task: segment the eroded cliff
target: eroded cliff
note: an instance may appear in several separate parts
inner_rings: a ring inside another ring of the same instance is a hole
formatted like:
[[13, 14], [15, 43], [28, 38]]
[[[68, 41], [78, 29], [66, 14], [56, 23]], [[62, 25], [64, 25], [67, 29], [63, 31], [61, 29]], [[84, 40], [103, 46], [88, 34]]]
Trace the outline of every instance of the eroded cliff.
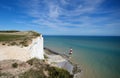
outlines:
[[26, 61], [30, 59], [35, 57], [36, 58], [40, 59], [44, 59], [44, 55], [43, 44], [43, 39], [42, 35], [36, 32], [32, 31], [27, 31], [22, 32], [20, 31], [14, 32], [10, 32], [6, 31], [8, 32], [3, 31], [5, 32], [0, 32], [0, 60], [9, 60], [14, 59], [24, 61]]

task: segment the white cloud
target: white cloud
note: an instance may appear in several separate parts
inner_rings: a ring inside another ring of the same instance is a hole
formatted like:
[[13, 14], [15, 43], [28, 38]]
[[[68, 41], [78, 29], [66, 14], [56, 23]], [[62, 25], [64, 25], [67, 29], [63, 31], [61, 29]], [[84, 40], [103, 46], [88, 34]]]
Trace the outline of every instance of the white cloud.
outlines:
[[68, 4], [67, 0], [60, 0], [63, 5], [64, 5]]
[[51, 4], [49, 6], [49, 16], [52, 18], [57, 18], [59, 15], [59, 7], [57, 5]]
[[[50, 1], [46, 0], [40, 1], [42, 0], [29, 0], [31, 1], [25, 4], [30, 5], [26, 7], [28, 8], [27, 9], [27, 14], [34, 18], [31, 22], [38, 25], [39, 26], [44, 28], [48, 28], [55, 29], [59, 31], [74, 31], [78, 32], [85, 33], [85, 31], [87, 31], [92, 33], [98, 31], [100, 32], [103, 29], [109, 28], [110, 27], [106, 27], [108, 22], [111, 21], [112, 17], [111, 19], [112, 16], [96, 17], [92, 17], [88, 15], [93, 13], [97, 14], [108, 13], [108, 14], [112, 12], [110, 11], [101, 11], [101, 8], [99, 11], [98, 7], [105, 1], [103, 0], [81, 0], [81, 3], [71, 3], [71, 1], [65, 0], [61, 0], [61, 4], [62, 3], [61, 5], [58, 0], [52, 0]], [[71, 8], [65, 8], [67, 7], [71, 7], [74, 9], [70, 10], [69, 9]], [[103, 26], [98, 25], [99, 23], [101, 24], [103, 23]], [[113, 26], [115, 25], [115, 21], [112, 25]], [[106, 22], [106, 24], [105, 24], [102, 22]], [[79, 23], [74, 23], [74, 22], [78, 22]], [[71, 30], [70, 27], [73, 27]], [[84, 29], [85, 29], [87, 30], [84, 31]], [[87, 15], [84, 15], [85, 14]]]
[[[44, 15], [48, 16], [52, 18], [56, 18], [60, 16], [59, 15], [67, 16], [71, 17], [72, 16], [77, 16], [85, 13], [89, 13], [93, 12], [97, 9], [97, 5], [98, 6], [104, 1], [102, 0], [91, 0], [93, 1], [89, 0], [83, 0], [83, 1], [81, 0], [81, 3], [77, 4], [78, 3], [71, 3], [71, 1], [61, 0], [61, 3], [65, 5], [63, 7], [59, 2], [59, 0], [54, 1], [54, 0], [49, 1], [47, 0], [42, 0], [44, 1], [38, 0], [30, 0], [28, 3], [28, 0], [26, 4], [28, 11], [29, 9], [28, 13], [33, 16], [37, 17], [38, 15], [38, 18], [41, 14]], [[69, 10], [64, 7], [74, 7], [74, 8], [73, 10]], [[41, 6], [41, 5], [43, 2], [45, 6]], [[48, 10], [48, 12], [46, 12], [44, 11]], [[42, 11], [41, 9], [42, 7]]]
[[77, 7], [73, 10], [68, 10], [64, 8], [60, 9], [63, 11], [61, 11], [63, 15], [70, 16], [77, 16], [82, 14], [87, 13], [95, 12], [96, 10], [96, 8], [97, 10], [99, 5], [100, 7], [100, 4], [104, 1], [102, 0], [81, 0], [81, 3], [78, 4], [76, 3], [73, 5], [73, 3], [68, 3], [70, 4], [66, 6], [73, 6], [74, 7], [75, 4], [76, 6]]

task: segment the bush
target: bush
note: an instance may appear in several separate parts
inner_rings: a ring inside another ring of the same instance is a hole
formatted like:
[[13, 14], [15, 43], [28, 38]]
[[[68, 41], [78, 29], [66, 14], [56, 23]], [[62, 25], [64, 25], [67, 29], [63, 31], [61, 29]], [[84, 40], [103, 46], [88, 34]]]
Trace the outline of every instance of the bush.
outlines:
[[20, 42], [19, 44], [20, 44], [25, 47], [27, 47], [28, 46], [27, 41], [23, 40], [25, 41]]
[[17, 63], [13, 63], [12, 66], [13, 68], [17, 68], [18, 66], [18, 64]]
[[33, 65], [35, 63], [33, 62], [37, 60], [37, 58], [33, 58], [27, 61], [27, 63], [31, 65]]
[[11, 45], [16, 45], [16, 42], [12, 42]]
[[45, 54], [44, 57], [45, 59], [49, 59], [48, 58]]
[[37, 58], [33, 58], [27, 61], [27, 63], [31, 65], [35, 65], [35, 66], [40, 64], [44, 64], [44, 61]]
[[2, 45], [5, 45], [5, 43], [2, 43]]
[[71, 76], [70, 73], [68, 71], [61, 68], [54, 67], [50, 67], [48, 70], [49, 72], [50, 78], [73, 78], [72, 74]]

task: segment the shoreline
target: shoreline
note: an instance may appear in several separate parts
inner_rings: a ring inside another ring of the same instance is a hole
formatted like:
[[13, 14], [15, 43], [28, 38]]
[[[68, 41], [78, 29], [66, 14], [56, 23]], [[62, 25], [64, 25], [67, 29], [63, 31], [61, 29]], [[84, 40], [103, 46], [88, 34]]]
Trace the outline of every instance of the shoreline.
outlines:
[[[71, 74], [73, 75], [73, 78], [81, 78], [81, 74], [82, 72], [81, 68], [79, 64], [74, 63], [74, 61], [70, 60], [72, 59], [68, 57], [70, 56], [63, 54], [61, 54], [46, 47], [44, 47], [45, 54], [48, 58], [49, 63], [58, 67], [65, 69]], [[55, 62], [54, 63], [54, 64], [51, 63]], [[46, 51], [47, 51], [47, 52], [46, 53]], [[54, 57], [55, 57], [55, 58], [54, 59]]]

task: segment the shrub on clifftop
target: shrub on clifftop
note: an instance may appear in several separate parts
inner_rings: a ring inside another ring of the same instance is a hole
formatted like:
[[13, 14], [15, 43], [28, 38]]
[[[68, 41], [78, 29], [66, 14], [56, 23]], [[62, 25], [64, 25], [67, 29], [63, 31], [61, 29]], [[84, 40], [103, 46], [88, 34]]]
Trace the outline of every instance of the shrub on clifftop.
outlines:
[[17, 63], [13, 63], [12, 66], [13, 68], [17, 68], [18, 66], [18, 64]]

